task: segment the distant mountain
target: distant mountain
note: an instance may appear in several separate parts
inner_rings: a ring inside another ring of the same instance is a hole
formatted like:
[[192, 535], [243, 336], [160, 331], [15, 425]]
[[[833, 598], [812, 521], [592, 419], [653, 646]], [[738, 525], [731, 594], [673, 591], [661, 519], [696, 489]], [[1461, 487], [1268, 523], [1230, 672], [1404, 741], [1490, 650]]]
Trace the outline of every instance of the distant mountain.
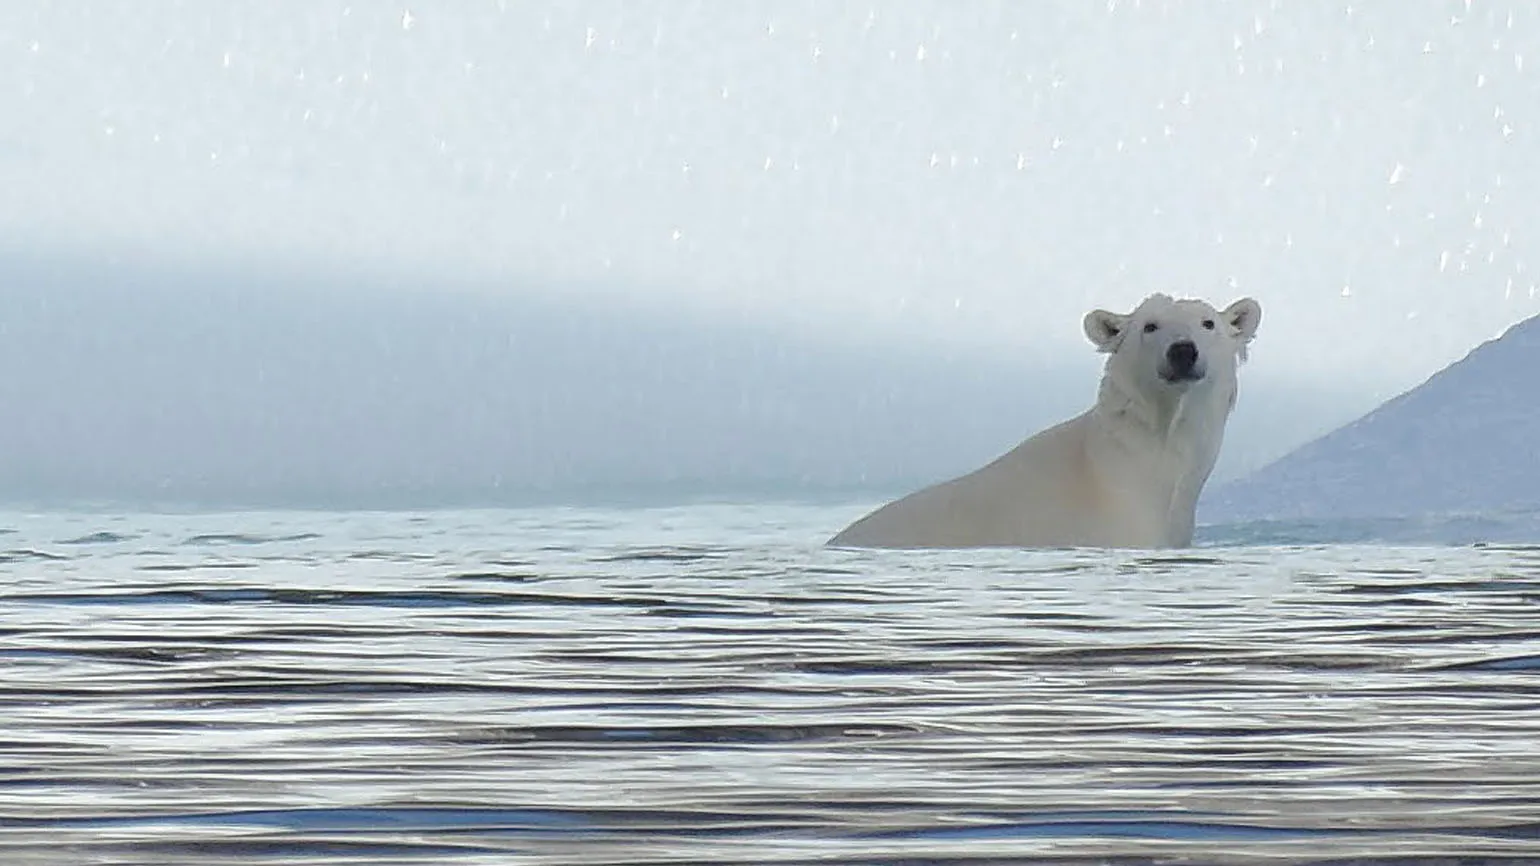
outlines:
[[1200, 520], [1210, 523], [1260, 519], [1377, 518], [1540, 509], [1540, 316], [1514, 325], [1499, 338], [1482, 345], [1415, 388], [1391, 400], [1360, 419], [1303, 446], [1246, 477], [1211, 489], [1200, 510]]
[[[1088, 347], [1051, 362], [807, 332], [726, 312], [708, 314], [629, 301], [624, 293], [593, 286], [487, 286], [410, 274], [362, 276], [280, 262], [179, 264], [86, 251], [0, 249], [0, 500], [13, 504], [163, 504], [171, 506], [416, 507], [673, 500], [700, 497], [871, 498], [894, 494], [978, 467], [1042, 427], [1084, 411], [1094, 393], [1101, 359]], [[1253, 465], [1303, 436], [1300, 419], [1340, 414], [1330, 395], [1269, 387], [1270, 400], [1241, 406], [1226, 459]]]
[[996, 362], [932, 349], [819, 339], [733, 315], [644, 308], [613, 291], [464, 285], [408, 276], [378, 279], [265, 265], [169, 265], [92, 255], [0, 254], [0, 501], [31, 503], [123, 502], [231, 506], [401, 507], [675, 499], [704, 495], [843, 496], [856, 489], [900, 489], [965, 470], [1007, 448], [1027, 432], [1078, 410], [1094, 387], [1098, 360], [1089, 349], [1063, 368], [1047, 369], [1016, 359]]

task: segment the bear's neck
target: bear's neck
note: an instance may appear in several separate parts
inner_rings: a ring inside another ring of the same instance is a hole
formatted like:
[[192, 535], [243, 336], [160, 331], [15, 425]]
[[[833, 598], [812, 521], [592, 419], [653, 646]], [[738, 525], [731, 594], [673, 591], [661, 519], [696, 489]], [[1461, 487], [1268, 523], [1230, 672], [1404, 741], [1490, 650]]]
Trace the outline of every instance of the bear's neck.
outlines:
[[1176, 448], [1183, 450], [1196, 439], [1222, 435], [1224, 425], [1235, 402], [1235, 389], [1233, 383], [1210, 381], [1199, 383], [1182, 392], [1159, 399], [1153, 399], [1122, 386], [1110, 375], [1105, 375], [1100, 384], [1097, 403], [1092, 411], [1129, 434], [1144, 440], [1141, 444], [1157, 444], [1163, 449]]
[[1193, 386], [1170, 399], [1151, 399], [1121, 386], [1111, 375], [1103, 376], [1096, 405], [1089, 414], [1094, 429], [1087, 446], [1093, 450], [1091, 465], [1104, 468], [1122, 484], [1132, 477], [1146, 479], [1142, 493], [1151, 508], [1158, 508], [1164, 515], [1164, 534], [1169, 545], [1184, 546], [1191, 543], [1197, 499], [1217, 460], [1225, 426], [1235, 399], [1235, 381], [1210, 381]]

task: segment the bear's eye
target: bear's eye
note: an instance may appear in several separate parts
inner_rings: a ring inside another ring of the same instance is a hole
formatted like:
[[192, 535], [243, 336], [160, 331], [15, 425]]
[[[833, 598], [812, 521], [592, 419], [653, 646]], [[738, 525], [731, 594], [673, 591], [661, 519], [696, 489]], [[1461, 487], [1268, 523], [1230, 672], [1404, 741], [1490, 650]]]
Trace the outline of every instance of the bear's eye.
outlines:
[[1158, 326], [1155, 322], [1148, 322], [1143, 327], [1143, 333], [1152, 333], [1157, 330]]
[[1204, 319], [1201, 324], [1204, 329], [1209, 330], [1214, 330], [1215, 326], [1215, 321], [1212, 319]]

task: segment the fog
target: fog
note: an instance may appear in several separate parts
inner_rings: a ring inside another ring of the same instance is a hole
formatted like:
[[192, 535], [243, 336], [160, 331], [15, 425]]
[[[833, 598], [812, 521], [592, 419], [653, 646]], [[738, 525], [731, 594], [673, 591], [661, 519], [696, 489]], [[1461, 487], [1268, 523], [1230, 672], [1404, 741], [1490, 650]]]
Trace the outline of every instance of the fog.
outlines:
[[1540, 9], [1526, 3], [955, 3], [667, 2], [352, 4], [298, 0], [237, 4], [16, 2], [0, 39], [0, 165], [6, 430], [0, 456], [3, 495], [373, 502], [505, 499], [596, 489], [798, 490], [899, 487], [965, 468], [1089, 403], [1098, 366], [1078, 327], [1089, 307], [1129, 308], [1151, 290], [1263, 301], [1265, 315], [1220, 473], [1238, 473], [1372, 407], [1540, 308], [1534, 259]]
[[[0, 336], [0, 401], [10, 416], [0, 430], [0, 486], [8, 499], [49, 504], [130, 501], [164, 504], [372, 507], [769, 495], [806, 498], [895, 489], [969, 468], [1032, 429], [1085, 409], [1100, 366], [1090, 349], [1054, 368], [943, 351], [891, 353], [786, 335], [748, 322], [656, 316], [641, 309], [493, 294], [469, 285], [425, 293], [420, 282], [348, 281], [343, 274], [293, 275], [228, 266], [190, 270], [118, 256], [70, 260], [11, 252], [0, 275], [6, 317]], [[1290, 395], [1258, 418], [1273, 426], [1301, 416], [1301, 395]]]

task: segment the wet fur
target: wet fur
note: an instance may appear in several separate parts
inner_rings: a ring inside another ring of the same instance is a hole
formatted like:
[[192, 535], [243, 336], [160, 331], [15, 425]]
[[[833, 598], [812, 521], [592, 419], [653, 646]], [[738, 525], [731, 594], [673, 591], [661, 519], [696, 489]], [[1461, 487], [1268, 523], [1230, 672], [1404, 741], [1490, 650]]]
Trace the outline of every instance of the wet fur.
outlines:
[[[1153, 295], [1127, 316], [1096, 310], [1086, 316], [1085, 331], [1098, 350], [1109, 354], [1095, 404], [1089, 411], [1033, 436], [989, 464], [969, 474], [924, 489], [882, 507], [855, 522], [828, 542], [836, 546], [916, 548], [1084, 546], [1142, 548], [1186, 547], [1192, 543], [1197, 499], [1218, 457], [1226, 424], [1237, 398], [1237, 369], [1260, 320], [1260, 306], [1247, 298], [1220, 312], [1204, 302]], [[1207, 369], [1200, 382], [1173, 384], [1159, 378], [1159, 359], [1172, 342], [1186, 337], [1196, 342]], [[1151, 320], [1167, 330], [1158, 341], [1141, 330]], [[1202, 328], [1205, 319], [1215, 322], [1212, 330]]]

